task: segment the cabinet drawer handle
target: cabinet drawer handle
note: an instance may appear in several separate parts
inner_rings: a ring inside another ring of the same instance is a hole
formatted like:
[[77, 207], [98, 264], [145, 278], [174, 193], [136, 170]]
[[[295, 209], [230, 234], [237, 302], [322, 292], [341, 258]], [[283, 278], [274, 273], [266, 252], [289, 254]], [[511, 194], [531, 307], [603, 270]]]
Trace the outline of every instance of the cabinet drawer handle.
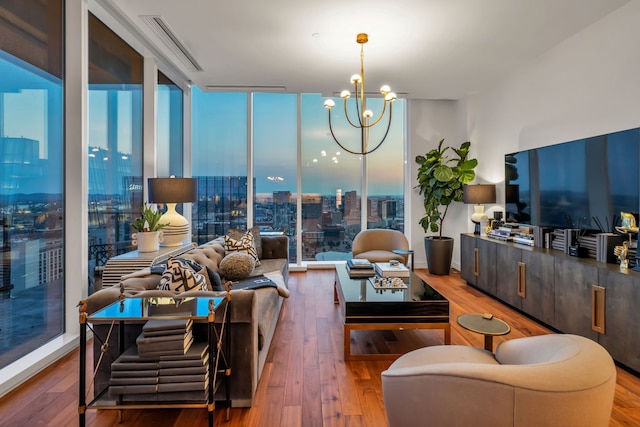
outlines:
[[479, 252], [478, 248], [474, 248], [474, 276], [479, 276]]
[[517, 287], [518, 285], [517, 292], [518, 296], [524, 298], [526, 295], [526, 264], [523, 262], [518, 262], [518, 280]]
[[604, 334], [605, 332], [605, 288], [597, 285], [592, 285], [592, 330], [596, 332]]

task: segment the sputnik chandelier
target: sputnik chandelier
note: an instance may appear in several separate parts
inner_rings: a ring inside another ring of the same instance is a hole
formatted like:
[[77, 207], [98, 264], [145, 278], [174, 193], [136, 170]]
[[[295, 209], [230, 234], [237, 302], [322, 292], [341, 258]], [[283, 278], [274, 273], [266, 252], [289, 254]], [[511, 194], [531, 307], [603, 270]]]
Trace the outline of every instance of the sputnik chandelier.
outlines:
[[[372, 153], [380, 147], [385, 140], [389, 132], [392, 118], [392, 104], [397, 98], [396, 94], [390, 90], [389, 85], [384, 85], [379, 89], [384, 98], [384, 103], [379, 117], [373, 120], [373, 111], [366, 109], [365, 88], [364, 59], [364, 44], [368, 42], [368, 34], [361, 33], [356, 36], [356, 42], [361, 45], [360, 62], [360, 75], [356, 74], [351, 77], [351, 82], [355, 88], [355, 104], [357, 115], [357, 121], [352, 120], [348, 112], [348, 100], [351, 96], [350, 90], [343, 90], [340, 95], [344, 101], [345, 118], [351, 126], [360, 130], [361, 138], [360, 151], [347, 148], [337, 139], [332, 126], [331, 113], [331, 109], [335, 106], [335, 102], [331, 99], [327, 99], [324, 103], [324, 107], [328, 109], [328, 118], [331, 134], [336, 143], [344, 150], [352, 154], [365, 155]], [[370, 143], [369, 139], [370, 129], [378, 124], [384, 117], [387, 109], [387, 105], [389, 110], [387, 127], [383, 137], [373, 148], [370, 148]]]

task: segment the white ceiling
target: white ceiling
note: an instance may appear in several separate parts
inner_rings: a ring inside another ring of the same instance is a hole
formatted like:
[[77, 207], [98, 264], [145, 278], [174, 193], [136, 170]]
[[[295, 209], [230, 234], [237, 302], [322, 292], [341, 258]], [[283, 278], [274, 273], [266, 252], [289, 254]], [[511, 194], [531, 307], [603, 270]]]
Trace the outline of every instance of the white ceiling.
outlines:
[[[389, 84], [393, 90], [413, 99], [456, 99], [496, 82], [631, 0], [628, 0], [336, 0], [97, 0], [103, 7], [120, 12], [132, 27], [137, 28], [203, 91], [210, 85], [237, 86], [280, 86], [291, 92], [333, 94], [350, 87], [349, 76], [359, 72], [359, 46], [355, 41], [356, 33], [369, 33], [369, 42], [365, 46], [365, 63], [367, 91], [375, 91], [384, 83]], [[141, 17], [149, 15], [162, 16], [171, 29], [205, 71], [193, 71], [172, 52]]]

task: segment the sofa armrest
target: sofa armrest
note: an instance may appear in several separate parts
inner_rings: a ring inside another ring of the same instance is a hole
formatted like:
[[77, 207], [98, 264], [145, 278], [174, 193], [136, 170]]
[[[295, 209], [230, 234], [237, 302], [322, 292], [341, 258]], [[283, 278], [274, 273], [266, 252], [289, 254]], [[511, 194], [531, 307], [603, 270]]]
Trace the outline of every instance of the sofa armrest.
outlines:
[[262, 259], [289, 259], [289, 241], [288, 236], [261, 236], [262, 250]]

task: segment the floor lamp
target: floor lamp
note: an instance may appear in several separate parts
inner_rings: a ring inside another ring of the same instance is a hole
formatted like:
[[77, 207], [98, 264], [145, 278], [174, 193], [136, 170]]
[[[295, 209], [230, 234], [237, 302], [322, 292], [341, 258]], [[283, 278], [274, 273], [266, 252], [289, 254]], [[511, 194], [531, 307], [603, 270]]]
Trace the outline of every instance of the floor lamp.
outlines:
[[465, 185], [463, 188], [463, 201], [467, 204], [474, 204], [474, 212], [471, 217], [471, 221], [475, 224], [474, 233], [476, 235], [480, 235], [480, 225], [482, 221], [486, 222], [488, 218], [484, 211], [484, 203], [496, 203], [496, 188], [495, 184], [477, 184], [475, 185]]
[[193, 178], [148, 178], [148, 197], [150, 202], [167, 204], [167, 211], [160, 219], [160, 224], [169, 224], [163, 229], [164, 239], [160, 244], [162, 246], [180, 246], [190, 241], [190, 224], [188, 220], [176, 211], [176, 203], [188, 203], [197, 201], [197, 179]]

